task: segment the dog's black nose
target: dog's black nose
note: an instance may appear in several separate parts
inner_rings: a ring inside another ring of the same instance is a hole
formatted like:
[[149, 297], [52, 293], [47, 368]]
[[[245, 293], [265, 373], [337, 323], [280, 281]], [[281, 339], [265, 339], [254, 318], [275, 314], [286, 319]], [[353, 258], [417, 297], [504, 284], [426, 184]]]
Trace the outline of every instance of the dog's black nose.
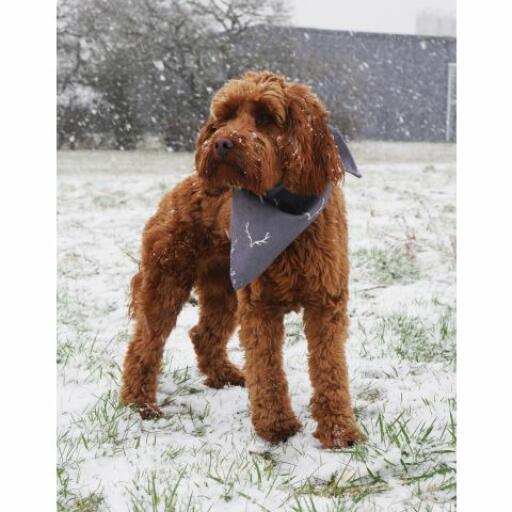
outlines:
[[234, 144], [232, 140], [227, 138], [219, 138], [215, 143], [215, 149], [217, 153], [220, 157], [223, 157], [233, 148]]

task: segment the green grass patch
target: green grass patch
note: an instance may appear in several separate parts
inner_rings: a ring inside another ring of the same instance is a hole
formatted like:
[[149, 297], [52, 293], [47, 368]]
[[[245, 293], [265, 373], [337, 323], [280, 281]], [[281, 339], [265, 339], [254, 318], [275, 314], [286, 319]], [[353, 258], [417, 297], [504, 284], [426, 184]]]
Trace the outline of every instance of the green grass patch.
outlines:
[[378, 336], [382, 341], [391, 347], [400, 359], [418, 363], [441, 362], [447, 362], [455, 365], [456, 355], [456, 332], [455, 309], [448, 305], [435, 322], [431, 323], [416, 315], [409, 315], [398, 313], [394, 313], [386, 317], [382, 317], [377, 325]]
[[57, 512], [96, 512], [100, 510], [105, 498], [99, 492], [95, 492], [85, 495], [83, 495], [76, 490], [76, 485], [72, 480], [65, 466], [59, 464], [57, 467]]
[[419, 278], [419, 269], [415, 255], [402, 248], [398, 248], [386, 250], [377, 248], [368, 249], [358, 251], [354, 254], [356, 265], [367, 269], [371, 279], [376, 280], [381, 284], [388, 284], [408, 280], [413, 280]]
[[[132, 481], [132, 486], [126, 489], [130, 497], [130, 512], [174, 512], [178, 510], [177, 505], [178, 495], [177, 493], [179, 484], [183, 477], [183, 472], [179, 474], [174, 481], [169, 480], [164, 483], [158, 480], [156, 471], [152, 471], [147, 474], [140, 474], [137, 478]], [[191, 512], [196, 509], [191, 507], [189, 501], [189, 507], [178, 509], [181, 510]]]

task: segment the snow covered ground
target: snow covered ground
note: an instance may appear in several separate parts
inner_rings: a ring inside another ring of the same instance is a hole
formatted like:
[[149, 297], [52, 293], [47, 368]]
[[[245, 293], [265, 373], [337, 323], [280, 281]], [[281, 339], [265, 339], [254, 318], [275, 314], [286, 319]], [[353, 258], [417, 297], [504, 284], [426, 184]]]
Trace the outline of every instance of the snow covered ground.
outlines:
[[[130, 330], [126, 307], [129, 281], [136, 268], [142, 227], [165, 191], [192, 171], [192, 155], [161, 152], [59, 152], [58, 205], [58, 510], [95, 511], [241, 511], [455, 510], [455, 147], [448, 144], [354, 143], [352, 148], [365, 178], [359, 180], [347, 175], [344, 186], [348, 203], [351, 244], [351, 335], [347, 346], [353, 398], [358, 419], [370, 439], [366, 445], [338, 451], [323, 450], [312, 434], [315, 427], [308, 406], [311, 389], [307, 373], [306, 347], [299, 314], [288, 315], [285, 359], [294, 408], [304, 424], [304, 430], [284, 444], [271, 446], [255, 436], [250, 421], [246, 389], [236, 387], [214, 390], [203, 386], [187, 333], [198, 318], [194, 299], [185, 307], [167, 344], [158, 397], [167, 416], [157, 421], [142, 422], [136, 414], [118, 405], [121, 366]], [[242, 366], [243, 356], [236, 335], [229, 344], [231, 359]]]

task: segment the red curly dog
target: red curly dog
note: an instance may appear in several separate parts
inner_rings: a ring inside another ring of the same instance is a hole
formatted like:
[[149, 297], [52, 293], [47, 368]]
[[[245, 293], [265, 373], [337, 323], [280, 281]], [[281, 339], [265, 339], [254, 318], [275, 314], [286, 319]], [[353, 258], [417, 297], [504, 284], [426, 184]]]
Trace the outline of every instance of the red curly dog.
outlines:
[[[175, 325], [179, 313], [194, 286], [199, 296], [200, 321], [190, 332], [200, 370], [207, 376], [206, 384], [216, 388], [229, 384], [248, 386], [254, 428], [259, 435], [270, 442], [283, 441], [302, 428], [291, 407], [287, 382], [282, 363], [284, 332], [283, 316], [290, 311], [304, 309], [304, 326], [309, 352], [309, 372], [314, 392], [311, 400], [312, 414], [317, 422], [316, 436], [324, 447], [346, 447], [364, 438], [356, 423], [351, 403], [344, 346], [349, 323], [347, 312], [349, 270], [345, 202], [341, 188], [334, 186], [327, 205], [318, 217], [271, 265], [261, 276], [237, 292], [232, 288], [229, 278], [231, 188], [240, 187], [262, 195], [280, 181], [294, 194], [319, 195], [329, 183], [337, 184], [344, 172], [336, 146], [327, 124], [327, 112], [317, 97], [304, 85], [290, 82], [269, 72], [249, 72], [240, 79], [229, 81], [213, 98], [210, 115], [199, 135], [196, 154], [196, 174], [184, 180], [165, 196], [144, 230], [140, 271], [133, 277], [131, 311], [135, 321], [135, 330], [126, 354], [121, 399], [125, 404], [136, 406], [144, 418], [160, 415], [156, 400], [157, 380], [166, 339]], [[240, 339], [245, 351], [245, 365], [243, 373], [229, 361], [226, 345], [239, 322]], [[230, 151], [217, 151], [227, 138]]]

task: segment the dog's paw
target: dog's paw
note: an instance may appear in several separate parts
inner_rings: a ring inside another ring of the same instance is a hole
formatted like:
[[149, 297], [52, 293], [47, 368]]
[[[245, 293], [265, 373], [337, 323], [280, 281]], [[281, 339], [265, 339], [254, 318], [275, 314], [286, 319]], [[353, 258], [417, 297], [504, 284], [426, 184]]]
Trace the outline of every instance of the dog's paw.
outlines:
[[274, 444], [276, 443], [283, 442], [294, 435], [302, 429], [302, 425], [298, 419], [294, 416], [277, 416], [279, 417], [270, 418], [266, 421], [259, 420], [258, 422], [254, 424], [255, 429], [258, 435], [267, 441]]
[[156, 419], [162, 416], [163, 414], [161, 410], [156, 403], [149, 401], [144, 397], [137, 397], [126, 388], [122, 389], [120, 399], [121, 403], [135, 411], [139, 413], [142, 419]]
[[365, 442], [367, 439], [355, 422], [348, 424], [348, 425], [335, 420], [319, 424], [314, 436], [318, 439], [324, 448], [331, 448], [331, 449], [352, 447], [355, 444]]
[[145, 420], [157, 419], [163, 416], [163, 413], [159, 407], [155, 404], [146, 404], [139, 407], [138, 411], [142, 419]]
[[221, 370], [214, 374], [208, 376], [205, 381], [205, 385], [217, 389], [221, 388], [227, 385], [245, 386], [245, 379], [242, 371], [232, 364], [230, 363], [226, 363]]

